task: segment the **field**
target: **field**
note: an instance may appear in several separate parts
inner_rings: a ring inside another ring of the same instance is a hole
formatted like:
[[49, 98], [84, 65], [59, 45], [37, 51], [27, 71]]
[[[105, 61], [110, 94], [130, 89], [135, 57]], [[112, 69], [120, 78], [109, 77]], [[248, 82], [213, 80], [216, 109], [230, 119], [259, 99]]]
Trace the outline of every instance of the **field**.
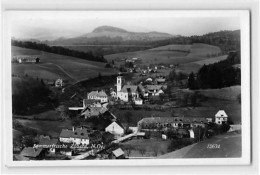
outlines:
[[127, 52], [115, 54], [107, 55], [104, 57], [109, 61], [113, 60], [119, 65], [125, 63], [120, 59], [131, 58], [136, 57], [141, 59], [142, 61], [135, 63], [139, 65], [160, 64], [162, 63], [167, 64], [179, 64], [178, 70], [188, 73], [192, 72], [197, 72], [203, 64], [212, 63], [224, 59], [224, 57], [219, 57], [209, 58], [209, 56], [220, 54], [221, 52], [220, 48], [215, 46], [204, 44], [197, 43], [190, 45], [168, 45], [142, 51], [131, 52]]
[[224, 56], [213, 57], [215, 58], [209, 58], [204, 60], [193, 62], [191, 63], [199, 64], [200, 65], [204, 65], [205, 64], [206, 65], [215, 63], [226, 59], [227, 57], [227, 55], [222, 55]]
[[28, 49], [12, 46], [12, 56], [21, 55], [35, 55], [39, 56], [41, 60], [41, 64], [12, 64], [12, 73], [16, 75], [23, 75], [27, 74], [29, 76], [36, 77], [48, 80], [55, 80], [58, 78], [62, 78], [68, 81], [73, 83], [82, 80], [94, 77], [97, 77], [99, 72], [103, 75], [110, 75], [116, 72], [112, 69], [105, 68], [105, 63], [96, 62], [85, 60], [78, 58], [49, 53], [30, 49]]
[[129, 146], [131, 149], [129, 156], [131, 158], [150, 157], [156, 157], [164, 154], [168, 152], [167, 151], [168, 147], [171, 142], [171, 140], [153, 139], [135, 139], [128, 141], [120, 144], [120, 145], [127, 153], [127, 148], [129, 151]]
[[[219, 135], [207, 140], [188, 146], [176, 151], [169, 153], [166, 154], [159, 157], [157, 157], [161, 159], [168, 158], [224, 158], [231, 157], [229, 158], [237, 157], [241, 157], [242, 155], [242, 150], [241, 135], [238, 134], [234, 135], [230, 135], [227, 134], [223, 135]], [[211, 149], [207, 148], [209, 144], [216, 144], [220, 145], [220, 148], [216, 149]]]
[[39, 135], [42, 134], [49, 135], [53, 137], [58, 137], [62, 129], [69, 128], [73, 127], [72, 126], [72, 124], [70, 120], [62, 121], [50, 121], [34, 120], [18, 119], [14, 119], [26, 127], [29, 128], [35, 129]]

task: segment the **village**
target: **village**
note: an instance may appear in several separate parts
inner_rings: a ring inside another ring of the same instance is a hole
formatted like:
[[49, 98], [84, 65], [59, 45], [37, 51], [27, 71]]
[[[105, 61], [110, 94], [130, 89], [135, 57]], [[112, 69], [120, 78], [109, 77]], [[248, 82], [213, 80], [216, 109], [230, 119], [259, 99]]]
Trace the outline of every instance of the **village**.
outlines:
[[[168, 103], [172, 100], [167, 96], [166, 92], [169, 81], [168, 76], [163, 69], [173, 70], [179, 65], [171, 65], [167, 68], [162, 65], [156, 65], [142, 69], [134, 64], [139, 58], [123, 59], [126, 65], [132, 64], [131, 68], [127, 67], [127, 72], [119, 72], [114, 81], [116, 84], [108, 89], [101, 89], [97, 88], [87, 92], [87, 96], [82, 97], [81, 106], [67, 106], [68, 116], [64, 120], [77, 119], [73, 126], [69, 128], [63, 128], [57, 138], [50, 135], [41, 135], [36, 137], [33, 146], [14, 146], [15, 160], [58, 160], [115, 159], [155, 158], [168, 152], [160, 152], [160, 148], [153, 149], [149, 154], [144, 148], [135, 148], [134, 144], [129, 147], [128, 143], [137, 140], [149, 142], [155, 140], [159, 143], [169, 140], [181, 144], [170, 150], [175, 150], [205, 140], [219, 134], [241, 132], [241, 124], [229, 124], [229, 115], [222, 109], [215, 111], [215, 115], [209, 116], [178, 116], [174, 115], [170, 116], [151, 115], [143, 116], [138, 116], [140, 120], [134, 124], [133, 122], [126, 123], [121, 121], [112, 111], [118, 109], [139, 110], [137, 109], [151, 108], [148, 110], [161, 110], [160, 104], [153, 108], [153, 104], [154, 98], [161, 102]], [[66, 86], [63, 79], [58, 79], [52, 84], [47, 84], [60, 89], [61, 93], [66, 93]], [[145, 81], [134, 82], [126, 81], [125, 77], [126, 73], [138, 75]], [[27, 60], [15, 58], [20, 63]], [[133, 155], [133, 150], [138, 150], [139, 154]], [[39, 63], [40, 58], [36, 58], [34, 63]], [[172, 108], [177, 105], [172, 105], [168, 108]], [[163, 70], [161, 74], [159, 69]]]

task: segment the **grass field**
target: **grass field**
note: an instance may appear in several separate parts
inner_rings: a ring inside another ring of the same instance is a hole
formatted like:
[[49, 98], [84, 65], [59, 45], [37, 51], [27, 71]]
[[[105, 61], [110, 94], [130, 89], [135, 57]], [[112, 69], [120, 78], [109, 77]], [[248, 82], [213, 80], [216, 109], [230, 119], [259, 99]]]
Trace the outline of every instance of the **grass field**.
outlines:
[[[168, 152], [167, 151], [168, 147], [171, 142], [170, 140], [154, 139], [134, 139], [120, 144], [121, 148], [126, 151], [126, 148], [132, 147], [132, 149], [129, 156], [130, 158], [133, 157], [156, 157], [164, 154]], [[143, 150], [144, 151], [143, 156], [139, 150]]]
[[43, 134], [48, 135], [54, 137], [58, 137], [62, 129], [71, 128], [72, 128], [72, 124], [70, 120], [62, 121], [48, 121], [34, 120], [16, 119], [14, 119], [26, 127], [31, 128], [36, 130], [38, 135]]
[[156, 51], [179, 51], [190, 52], [191, 48], [192, 45], [183, 45], [171, 44], [173, 45], [168, 45], [155, 48], [149, 50]]
[[158, 64], [162, 63], [167, 64], [179, 64], [179, 67], [177, 69], [186, 73], [197, 72], [203, 64], [212, 63], [225, 58], [223, 57], [209, 58], [207, 57], [214, 54], [218, 54], [221, 52], [220, 48], [215, 46], [204, 44], [196, 43], [198, 44], [186, 45], [168, 45], [156, 48], [146, 50], [142, 51], [133, 52], [117, 53], [119, 54], [106, 55], [105, 58], [109, 61], [113, 60], [119, 65], [125, 63], [120, 59], [131, 58], [136, 57], [141, 59], [143, 61], [135, 63], [141, 65]]
[[98, 76], [99, 71], [103, 75], [110, 75], [116, 72], [112, 69], [105, 68], [105, 63], [90, 61], [77, 58], [55, 54], [29, 49], [12, 46], [12, 56], [23, 55], [38, 55], [41, 60], [41, 64], [12, 64], [12, 74], [24, 75], [26, 74], [33, 77], [37, 77], [45, 79], [53, 79], [62, 78], [67, 80], [71, 82], [76, 82], [85, 79]]
[[[188, 146], [176, 151], [169, 153], [165, 154], [157, 158], [163, 159], [171, 158], [228, 158], [241, 157], [242, 155], [242, 145], [241, 136], [240, 134], [232, 135], [224, 134], [226, 135], [219, 135], [207, 140]], [[217, 149], [213, 149], [207, 148], [209, 144], [217, 144], [221, 146]]]
[[205, 65], [204, 64], [206, 65], [215, 63], [226, 59], [227, 57], [227, 55], [222, 55], [224, 56], [213, 57], [215, 58], [209, 58], [207, 59], [194, 62], [191, 63], [193, 63], [201, 65]]

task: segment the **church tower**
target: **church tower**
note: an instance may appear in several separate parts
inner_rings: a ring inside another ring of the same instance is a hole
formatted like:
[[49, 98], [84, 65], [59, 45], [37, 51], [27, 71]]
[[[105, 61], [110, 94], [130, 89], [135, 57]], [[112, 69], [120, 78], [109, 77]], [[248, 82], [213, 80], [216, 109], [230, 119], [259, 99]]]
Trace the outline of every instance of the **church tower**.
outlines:
[[116, 84], [117, 88], [117, 92], [118, 92], [122, 89], [122, 85], [123, 81], [122, 83], [123, 79], [122, 76], [118, 76], [117, 79], [117, 86]]

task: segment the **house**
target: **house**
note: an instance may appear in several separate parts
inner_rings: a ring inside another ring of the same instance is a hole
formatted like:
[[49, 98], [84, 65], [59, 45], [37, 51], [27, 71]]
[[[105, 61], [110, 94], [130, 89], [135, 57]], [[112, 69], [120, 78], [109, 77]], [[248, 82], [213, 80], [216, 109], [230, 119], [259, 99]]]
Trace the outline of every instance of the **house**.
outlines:
[[156, 130], [160, 129], [175, 128], [185, 128], [202, 127], [206, 127], [204, 126], [208, 123], [206, 119], [207, 118], [194, 118], [176, 117], [150, 117], [148, 118], [144, 118], [138, 122], [137, 126], [138, 124], [139, 131], [142, 130], [152, 130], [156, 129]]
[[113, 151], [112, 152], [111, 158], [114, 159], [124, 159], [125, 157], [125, 155], [123, 154], [125, 154], [123, 150], [120, 148], [117, 149]]
[[241, 132], [241, 124], [233, 124], [231, 125], [230, 126], [230, 130], [229, 128], [228, 132], [232, 132], [236, 131]]
[[44, 158], [44, 153], [43, 148], [37, 148], [29, 147], [25, 147], [20, 154], [20, 155], [34, 160], [38, 160]]
[[63, 80], [61, 79], [57, 79], [55, 82], [55, 87], [63, 87], [64, 85]]
[[115, 99], [117, 98], [117, 94], [115, 90], [111, 90], [110, 92], [110, 96]]
[[40, 62], [40, 58], [36, 56], [21, 55], [17, 56], [13, 56], [12, 58], [12, 62], [21, 63], [38, 63]]
[[101, 100], [91, 99], [83, 99], [83, 108], [90, 107], [102, 107], [102, 105], [100, 101]]
[[136, 105], [142, 105], [143, 104], [143, 100], [140, 98], [136, 98], [134, 102], [135, 102]]
[[105, 128], [105, 131], [110, 133], [114, 135], [116, 139], [117, 138], [118, 138], [124, 135], [124, 129], [122, 125], [114, 121], [115, 122], [113, 122]]
[[106, 92], [102, 90], [100, 91], [93, 91], [88, 94], [88, 99], [92, 99], [99, 100], [102, 102], [100, 103], [108, 102], [108, 97], [106, 93], [104, 93]]
[[48, 136], [49, 137], [44, 137], [40, 138], [40, 140], [38, 146], [43, 148], [44, 149], [48, 152], [50, 153], [54, 153], [56, 152], [56, 148], [55, 147], [58, 143], [59, 142], [58, 139], [56, 139], [52, 138], [52, 139]]
[[159, 77], [155, 79], [156, 84], [165, 84], [166, 80], [164, 77]]
[[146, 82], [152, 82], [153, 81], [152, 78], [148, 78], [147, 77]]
[[79, 144], [83, 144], [88, 145], [89, 143], [89, 136], [86, 128], [81, 127], [79, 128], [72, 127], [72, 130], [66, 129], [62, 129], [61, 134], [60, 132], [59, 140], [60, 142], [69, 143], [73, 143], [79, 145]]
[[107, 111], [107, 108], [103, 107], [86, 107], [82, 110], [81, 115], [81, 116], [84, 115], [85, 117], [85, 119], [92, 117], [96, 117], [102, 114]]
[[163, 86], [161, 85], [146, 85], [145, 88], [146, 92], [145, 96], [159, 96], [159, 95], [164, 93], [163, 88]]
[[220, 110], [216, 113], [215, 118], [215, 123], [218, 124], [226, 123], [228, 119], [228, 115], [226, 114], [224, 110]]

